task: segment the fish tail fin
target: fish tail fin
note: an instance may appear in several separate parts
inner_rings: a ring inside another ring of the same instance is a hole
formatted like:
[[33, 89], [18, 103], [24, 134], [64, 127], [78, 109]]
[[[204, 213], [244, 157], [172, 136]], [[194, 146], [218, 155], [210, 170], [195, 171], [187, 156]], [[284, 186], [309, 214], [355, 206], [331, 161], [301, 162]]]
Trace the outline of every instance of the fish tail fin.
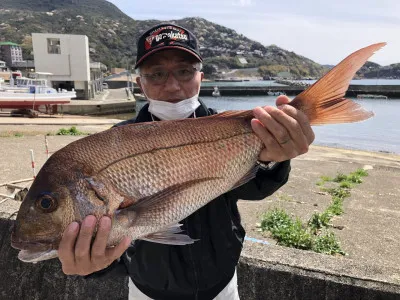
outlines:
[[347, 57], [316, 82], [293, 99], [289, 104], [302, 111], [308, 116], [311, 125], [331, 124], [355, 122], [365, 120], [373, 116], [372, 112], [364, 110], [360, 105], [344, 97], [351, 81], [358, 69], [362, 67], [369, 57], [382, 47], [387, 43], [377, 43], [358, 50]]

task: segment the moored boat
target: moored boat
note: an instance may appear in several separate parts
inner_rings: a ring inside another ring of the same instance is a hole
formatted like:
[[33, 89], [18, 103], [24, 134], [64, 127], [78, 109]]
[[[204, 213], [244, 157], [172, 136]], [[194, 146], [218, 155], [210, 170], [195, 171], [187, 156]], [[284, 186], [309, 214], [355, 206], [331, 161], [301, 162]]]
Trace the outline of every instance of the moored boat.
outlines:
[[212, 94], [213, 97], [220, 97], [221, 95], [219, 90], [217, 86], [215, 86], [213, 91]]
[[47, 79], [39, 79], [23, 77], [18, 77], [15, 81], [15, 85], [2, 85], [0, 89], [0, 108], [15, 109], [30, 109], [39, 111], [40, 106], [45, 106], [47, 114], [53, 105], [69, 103], [72, 98], [76, 98], [76, 91], [57, 90], [48, 86], [47, 85]]

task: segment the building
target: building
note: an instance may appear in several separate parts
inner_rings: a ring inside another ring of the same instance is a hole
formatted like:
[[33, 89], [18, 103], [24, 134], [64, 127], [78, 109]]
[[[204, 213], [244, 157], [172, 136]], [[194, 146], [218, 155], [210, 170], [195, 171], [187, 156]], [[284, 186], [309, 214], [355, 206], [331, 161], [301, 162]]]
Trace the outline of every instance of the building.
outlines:
[[10, 77], [10, 72], [5, 62], [0, 60], [0, 82], [8, 81]]
[[264, 55], [262, 51], [260, 50], [254, 50], [254, 55], [261, 57], [265, 56]]
[[0, 60], [0, 71], [3, 72], [7, 72], [8, 70], [8, 69], [5, 62]]
[[0, 42], [0, 59], [4, 60], [6, 64], [8, 67], [12, 67], [15, 63], [22, 62], [23, 62], [22, 49], [19, 45], [11, 42]]
[[246, 65], [248, 63], [246, 59], [243, 57], [239, 57], [238, 59], [241, 64]]
[[103, 82], [102, 72], [106, 66], [100, 63], [91, 63], [89, 55], [89, 44], [88, 37], [84, 35], [57, 34], [47, 33], [32, 33], [32, 38], [35, 66], [36, 72], [41, 72], [52, 73], [47, 77], [51, 82], [53, 88], [60, 88], [70, 90], [74, 88], [77, 94], [77, 99], [90, 99], [94, 97], [95, 93], [102, 89], [102, 80]]

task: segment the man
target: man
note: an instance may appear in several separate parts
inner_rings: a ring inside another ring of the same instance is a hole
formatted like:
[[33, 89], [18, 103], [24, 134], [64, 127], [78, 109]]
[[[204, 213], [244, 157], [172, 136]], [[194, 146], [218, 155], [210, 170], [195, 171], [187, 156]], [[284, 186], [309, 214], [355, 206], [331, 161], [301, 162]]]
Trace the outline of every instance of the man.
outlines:
[[[259, 200], [270, 195], [287, 182], [290, 169], [290, 159], [308, 151], [308, 147], [314, 138], [314, 134], [305, 115], [287, 104], [290, 100], [284, 96], [277, 99], [278, 108], [271, 107], [255, 108], [253, 112], [255, 117], [252, 121], [252, 128], [265, 145], [265, 149], [259, 155], [261, 166], [255, 178], [243, 185], [218, 197], [182, 221], [182, 229], [193, 239], [199, 239], [192, 244], [184, 246], [172, 246], [137, 240], [130, 246], [130, 238], [125, 238], [115, 248], [109, 249], [105, 247], [111, 224], [109, 217], [103, 217], [100, 221], [98, 230], [92, 246], [91, 241], [97, 220], [92, 216], [87, 216], [80, 226], [74, 221], [66, 230], [59, 249], [59, 257], [62, 264], [64, 273], [85, 275], [104, 270], [91, 275], [96, 276], [111, 269], [124, 266], [130, 277], [130, 299], [239, 299], [236, 280], [236, 267], [241, 251], [245, 233], [240, 223], [240, 217], [237, 206], [238, 199]], [[137, 83], [150, 102], [140, 110], [137, 118], [116, 125], [121, 126], [132, 123], [188, 118], [204, 117], [213, 114], [198, 98], [201, 82], [204, 75], [201, 71], [201, 58], [196, 38], [187, 29], [171, 24], [160, 24], [146, 31], [138, 41], [137, 63], [135, 67], [140, 75], [137, 79]], [[273, 166], [268, 162], [275, 162]]]

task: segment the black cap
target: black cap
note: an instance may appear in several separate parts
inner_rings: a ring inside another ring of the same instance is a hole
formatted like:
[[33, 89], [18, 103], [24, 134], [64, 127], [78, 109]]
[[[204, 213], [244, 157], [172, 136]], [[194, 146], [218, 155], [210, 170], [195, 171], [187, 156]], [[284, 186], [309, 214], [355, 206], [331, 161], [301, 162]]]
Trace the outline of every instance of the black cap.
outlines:
[[194, 35], [188, 30], [180, 26], [173, 24], [166, 23], [157, 25], [148, 30], [139, 38], [137, 46], [137, 56], [135, 69], [149, 56], [157, 51], [169, 49], [180, 49], [186, 51], [194, 56], [201, 62], [202, 60], [199, 50], [198, 42]]

